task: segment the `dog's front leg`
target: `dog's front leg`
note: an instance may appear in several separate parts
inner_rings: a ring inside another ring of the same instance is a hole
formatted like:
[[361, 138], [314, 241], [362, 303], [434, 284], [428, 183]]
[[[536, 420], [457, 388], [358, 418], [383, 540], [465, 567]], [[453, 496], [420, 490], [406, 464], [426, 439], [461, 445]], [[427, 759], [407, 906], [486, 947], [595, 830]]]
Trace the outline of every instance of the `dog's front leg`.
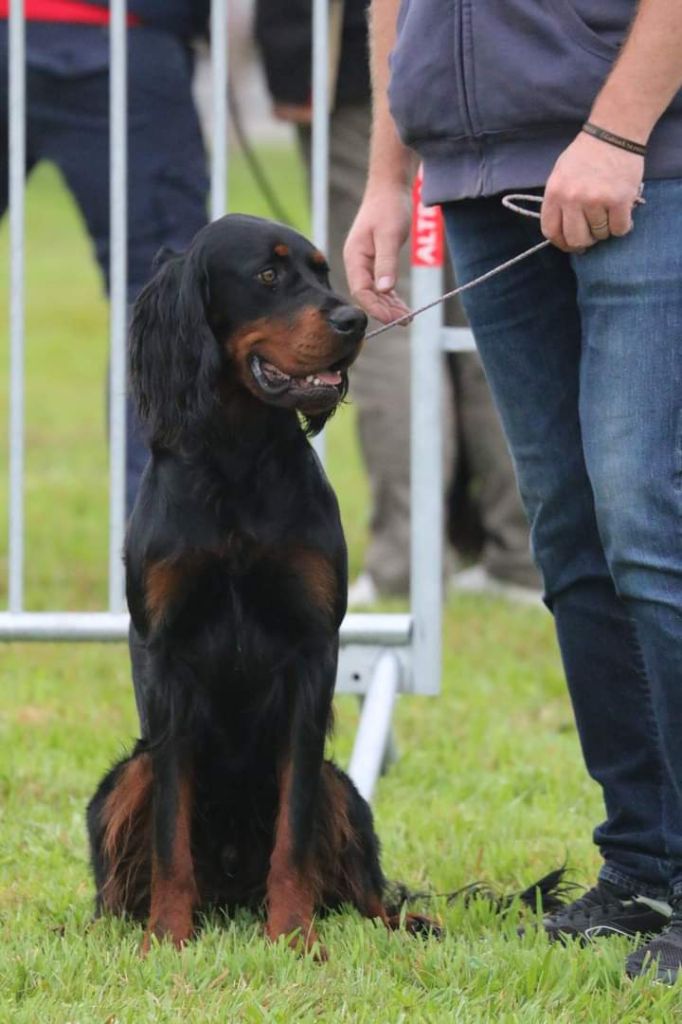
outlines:
[[153, 752], [153, 837], [150, 915], [142, 946], [142, 954], [148, 953], [154, 935], [158, 940], [169, 938], [177, 948], [181, 948], [191, 937], [193, 929], [193, 915], [198, 899], [191, 850], [191, 830], [193, 791], [189, 756], [172, 739]]
[[312, 924], [315, 905], [315, 887], [313, 878], [305, 869], [305, 860], [301, 863], [297, 857], [292, 810], [293, 776], [293, 765], [290, 759], [282, 768], [279, 786], [279, 806], [274, 845], [267, 882], [267, 904], [268, 912], [266, 930], [268, 937], [273, 941], [282, 936], [290, 936], [291, 946], [309, 951], [318, 940]]
[[269, 938], [275, 940], [282, 936], [291, 936], [291, 944], [308, 952], [314, 948], [318, 959], [326, 959], [326, 952], [319, 944], [313, 925], [313, 916], [321, 893], [321, 884], [315, 869], [315, 817], [317, 809], [325, 739], [329, 722], [336, 664], [336, 650], [325, 652], [319, 660], [313, 675], [302, 682], [296, 698], [290, 747], [281, 766], [279, 784], [279, 810], [267, 884], [267, 899], [268, 913], [266, 931]]

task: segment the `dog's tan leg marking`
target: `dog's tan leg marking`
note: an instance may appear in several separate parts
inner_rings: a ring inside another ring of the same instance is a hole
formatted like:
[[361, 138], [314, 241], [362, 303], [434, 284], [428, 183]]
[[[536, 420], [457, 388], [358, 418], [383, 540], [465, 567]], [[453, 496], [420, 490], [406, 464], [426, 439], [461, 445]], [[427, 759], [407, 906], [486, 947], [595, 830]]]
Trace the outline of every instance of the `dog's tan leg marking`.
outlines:
[[268, 909], [266, 931], [267, 937], [274, 941], [283, 936], [291, 936], [290, 946], [308, 953], [317, 945], [316, 954], [318, 959], [326, 959], [326, 951], [320, 946], [312, 923], [315, 906], [315, 886], [312, 876], [294, 864], [293, 853], [293, 838], [290, 816], [291, 776], [291, 765], [289, 762], [282, 773], [279, 791], [279, 810], [276, 827], [274, 844], [267, 881], [267, 903]]
[[152, 935], [159, 939], [169, 938], [177, 948], [181, 948], [193, 935], [193, 912], [198, 903], [198, 895], [191, 852], [192, 787], [188, 778], [184, 777], [179, 781], [178, 794], [178, 803], [170, 864], [166, 866], [160, 864], [155, 853], [152, 862], [151, 902], [149, 921], [140, 952], [144, 955], [150, 950]]
[[122, 913], [128, 911], [138, 887], [139, 876], [144, 874], [150, 834], [152, 771], [150, 757], [146, 754], [139, 754], [124, 767], [114, 788], [105, 801], [102, 817], [105, 824], [103, 850], [107, 865], [107, 876], [102, 888], [102, 898], [104, 906], [110, 913]]
[[324, 616], [330, 618], [333, 614], [337, 598], [337, 577], [333, 566], [330, 562], [322, 553], [310, 548], [298, 547], [292, 552], [292, 561], [304, 581], [308, 592], [312, 600]]

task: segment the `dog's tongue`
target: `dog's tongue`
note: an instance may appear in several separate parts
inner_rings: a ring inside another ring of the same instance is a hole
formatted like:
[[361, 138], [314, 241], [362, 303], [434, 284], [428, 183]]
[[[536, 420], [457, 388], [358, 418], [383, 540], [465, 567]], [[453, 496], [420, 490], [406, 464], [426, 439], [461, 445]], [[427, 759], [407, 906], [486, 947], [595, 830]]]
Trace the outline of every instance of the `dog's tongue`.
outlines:
[[316, 375], [321, 382], [331, 385], [339, 385], [342, 381], [341, 373], [338, 371], [324, 371], [322, 372], [318, 372]]

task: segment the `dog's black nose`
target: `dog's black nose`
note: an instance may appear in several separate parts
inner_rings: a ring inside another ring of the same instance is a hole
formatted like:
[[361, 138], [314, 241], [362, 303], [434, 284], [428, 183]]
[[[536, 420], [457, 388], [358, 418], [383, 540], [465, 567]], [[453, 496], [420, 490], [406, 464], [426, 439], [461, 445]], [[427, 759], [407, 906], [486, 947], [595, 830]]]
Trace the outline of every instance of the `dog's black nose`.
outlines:
[[331, 326], [338, 332], [345, 335], [353, 335], [359, 338], [363, 336], [367, 326], [367, 317], [363, 311], [356, 307], [349, 305], [345, 305], [339, 307], [330, 314], [328, 319]]

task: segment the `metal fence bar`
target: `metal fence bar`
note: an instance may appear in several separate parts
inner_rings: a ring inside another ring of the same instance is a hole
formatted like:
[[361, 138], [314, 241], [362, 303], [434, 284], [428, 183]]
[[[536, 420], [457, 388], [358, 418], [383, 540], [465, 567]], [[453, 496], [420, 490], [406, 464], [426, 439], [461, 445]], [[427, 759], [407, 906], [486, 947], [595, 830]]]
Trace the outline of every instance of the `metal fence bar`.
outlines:
[[109, 403], [110, 506], [109, 567], [109, 611], [118, 612], [125, 607], [125, 586], [122, 560], [125, 528], [126, 446], [126, 347], [127, 325], [127, 53], [126, 0], [110, 0], [110, 136], [110, 378]]
[[[411, 329], [411, 603], [414, 620], [414, 665], [415, 689], [422, 693], [437, 693], [440, 685], [441, 657], [443, 509], [442, 466], [442, 415], [441, 411], [442, 357], [439, 341], [440, 313], [436, 307], [416, 318]], [[418, 295], [420, 305], [438, 297], [440, 275], [430, 267], [414, 267], [412, 273], [412, 295]]]
[[26, 145], [25, 111], [26, 107], [24, 0], [12, 0], [9, 11], [9, 209], [10, 233], [10, 404], [9, 433], [9, 500], [8, 605], [11, 612], [18, 612], [23, 608], [24, 560], [24, 315], [24, 221]]
[[[129, 617], [127, 613], [96, 612], [22, 612], [18, 613], [0, 613], [0, 641], [13, 640], [113, 641], [126, 640], [128, 635]], [[410, 642], [412, 626], [411, 616], [407, 614], [357, 614], [347, 614], [341, 626], [340, 633], [342, 645], [360, 645], [390, 647], [403, 647]]]
[[[312, 43], [312, 128], [311, 151], [311, 214], [312, 236], [314, 243], [321, 251], [326, 252], [328, 241], [328, 220], [329, 98], [329, 0], [313, 0]], [[313, 445], [320, 459], [324, 462], [325, 450], [325, 438], [323, 432], [314, 439]]]
[[328, 197], [329, 109], [329, 33], [330, 29], [329, 0], [314, 0], [313, 6], [312, 107], [311, 200], [312, 237], [316, 246], [325, 252], [328, 244]]
[[395, 653], [386, 650], [379, 659], [364, 701], [348, 772], [353, 782], [362, 796], [370, 802], [391, 742], [391, 724], [395, 700], [400, 688], [401, 667]]
[[228, 199], [228, 184], [227, 180], [228, 166], [227, 103], [228, 71], [228, 21], [227, 0], [212, 0], [210, 21], [211, 41], [211, 84], [212, 123], [211, 174], [211, 193], [210, 198], [211, 218], [216, 219], [224, 215], [227, 209]]
[[451, 352], [455, 353], [476, 351], [476, 346], [473, 333], [470, 328], [464, 327], [443, 327], [440, 333], [441, 343], [441, 347], [444, 352]]

